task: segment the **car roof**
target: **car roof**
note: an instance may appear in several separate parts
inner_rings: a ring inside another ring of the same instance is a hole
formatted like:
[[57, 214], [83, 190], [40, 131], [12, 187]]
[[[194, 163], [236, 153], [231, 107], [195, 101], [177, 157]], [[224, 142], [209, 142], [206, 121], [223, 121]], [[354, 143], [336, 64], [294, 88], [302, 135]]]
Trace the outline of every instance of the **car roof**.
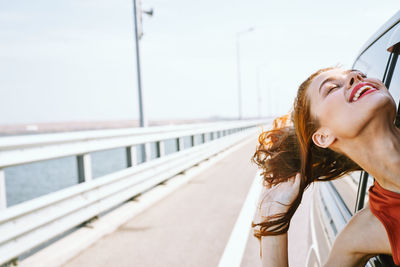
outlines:
[[400, 10], [399, 10], [384, 24], [369, 38], [360, 51], [357, 56], [355, 61], [375, 42], [383, 35], [388, 31], [400, 21]]

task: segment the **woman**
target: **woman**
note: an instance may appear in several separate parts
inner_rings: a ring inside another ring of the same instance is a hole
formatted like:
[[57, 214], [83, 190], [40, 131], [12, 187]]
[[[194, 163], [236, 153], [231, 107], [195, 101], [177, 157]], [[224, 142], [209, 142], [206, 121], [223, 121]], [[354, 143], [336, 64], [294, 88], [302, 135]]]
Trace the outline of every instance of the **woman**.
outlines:
[[[300, 85], [290, 121], [287, 117], [276, 120], [272, 130], [262, 133], [259, 138], [259, 145], [253, 159], [263, 170], [264, 183], [265, 187], [258, 214], [253, 224], [255, 236], [261, 240], [263, 266], [287, 266], [287, 232], [291, 218], [301, 201], [304, 190], [314, 181], [324, 181], [338, 178], [349, 172], [363, 169], [376, 178], [376, 182], [370, 190], [370, 205], [356, 214], [337, 237], [325, 266], [359, 266], [373, 256], [379, 254], [392, 254], [396, 264], [400, 264], [400, 234], [396, 235], [396, 229], [400, 229], [400, 220], [393, 211], [394, 205], [387, 205], [400, 199], [400, 130], [395, 127], [396, 105], [384, 84], [379, 79], [369, 78], [355, 70], [344, 70], [336, 67], [318, 70]], [[386, 201], [382, 196], [387, 196], [390, 201]], [[388, 211], [384, 215], [382, 209]]]

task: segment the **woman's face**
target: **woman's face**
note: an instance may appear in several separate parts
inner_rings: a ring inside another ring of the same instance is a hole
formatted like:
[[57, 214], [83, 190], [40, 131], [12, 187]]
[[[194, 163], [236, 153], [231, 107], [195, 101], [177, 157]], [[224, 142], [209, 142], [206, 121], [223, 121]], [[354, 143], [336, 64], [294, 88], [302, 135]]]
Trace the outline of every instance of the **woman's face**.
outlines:
[[388, 120], [393, 123], [396, 113], [396, 105], [392, 97], [385, 86], [380, 80], [373, 78], [368, 78], [360, 72], [355, 70], [344, 70], [339, 68], [335, 68], [321, 73], [313, 79], [307, 91], [307, 96], [309, 97], [312, 116], [318, 120], [320, 128], [319, 129], [331, 134], [335, 137], [335, 141], [342, 138], [355, 138], [373, 119]]

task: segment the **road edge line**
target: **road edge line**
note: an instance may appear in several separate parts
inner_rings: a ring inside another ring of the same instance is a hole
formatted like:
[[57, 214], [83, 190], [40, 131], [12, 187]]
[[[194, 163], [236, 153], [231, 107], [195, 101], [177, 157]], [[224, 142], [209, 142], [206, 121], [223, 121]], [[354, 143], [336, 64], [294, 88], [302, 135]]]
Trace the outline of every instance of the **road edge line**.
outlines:
[[260, 171], [258, 171], [251, 185], [248, 193], [244, 203], [235, 224], [227, 243], [222, 256], [219, 262], [218, 267], [231, 267], [240, 266], [247, 243], [248, 238], [251, 228], [251, 223], [254, 217], [256, 210], [257, 206], [257, 202], [261, 193], [262, 185], [261, 180]]

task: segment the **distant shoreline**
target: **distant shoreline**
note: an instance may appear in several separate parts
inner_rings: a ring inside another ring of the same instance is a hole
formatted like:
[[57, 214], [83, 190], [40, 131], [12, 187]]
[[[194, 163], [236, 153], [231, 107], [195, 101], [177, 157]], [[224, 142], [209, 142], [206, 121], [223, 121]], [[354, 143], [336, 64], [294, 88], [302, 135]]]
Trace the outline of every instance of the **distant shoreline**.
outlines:
[[[139, 120], [116, 120], [114, 121], [76, 121], [60, 122], [38, 123], [11, 124], [5, 125], [0, 125], [0, 136], [19, 135], [50, 133], [67, 132], [79, 131], [94, 130], [107, 129], [130, 128], [139, 127]], [[223, 118], [215, 117], [217, 118], [199, 119], [177, 119], [155, 120], [149, 121], [149, 126], [172, 125], [187, 124], [194, 123], [209, 122], [225, 120], [235, 120], [231, 118]]]

